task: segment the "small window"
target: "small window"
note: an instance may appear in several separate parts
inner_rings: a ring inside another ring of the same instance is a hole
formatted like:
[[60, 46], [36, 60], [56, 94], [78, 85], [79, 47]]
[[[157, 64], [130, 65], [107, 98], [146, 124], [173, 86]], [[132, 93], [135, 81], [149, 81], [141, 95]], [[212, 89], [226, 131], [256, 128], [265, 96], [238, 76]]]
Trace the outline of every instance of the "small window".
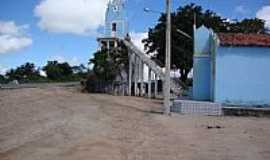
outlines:
[[115, 32], [116, 32], [117, 25], [116, 24], [116, 23], [112, 23], [112, 31]]

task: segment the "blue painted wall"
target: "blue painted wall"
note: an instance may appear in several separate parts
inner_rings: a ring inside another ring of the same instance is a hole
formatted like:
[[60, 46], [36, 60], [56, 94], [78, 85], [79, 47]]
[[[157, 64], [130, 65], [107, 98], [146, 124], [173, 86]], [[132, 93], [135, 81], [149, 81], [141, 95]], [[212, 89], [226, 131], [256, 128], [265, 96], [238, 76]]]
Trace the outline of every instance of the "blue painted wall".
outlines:
[[214, 96], [215, 102], [237, 105], [261, 105], [270, 104], [270, 48], [248, 47], [218, 47], [216, 55], [216, 63], [215, 90], [215, 94]]
[[206, 101], [210, 100], [210, 88], [211, 82], [210, 80], [211, 66], [210, 62], [211, 64], [210, 56], [208, 56], [203, 57], [194, 57], [194, 61], [193, 78], [193, 99], [196, 100]]
[[206, 55], [210, 55], [210, 46], [211, 48], [210, 41], [210, 30], [209, 30], [205, 27], [203, 26], [201, 27], [195, 31], [194, 40], [194, 57], [199, 56]]
[[125, 6], [125, 2], [124, 4], [123, 0], [113, 0], [109, 2], [108, 5], [106, 12], [105, 23], [105, 37], [111, 37], [113, 36], [112, 29], [112, 24], [115, 23], [116, 23], [116, 31], [115, 36], [120, 38], [124, 38], [128, 32], [128, 24], [126, 11]]
[[195, 100], [205, 101], [210, 100], [211, 95], [210, 97], [211, 73], [211, 61], [210, 46], [211, 48], [210, 41], [210, 31], [206, 28], [204, 26], [196, 30], [194, 37], [194, 56], [193, 77], [193, 97], [191, 97]]

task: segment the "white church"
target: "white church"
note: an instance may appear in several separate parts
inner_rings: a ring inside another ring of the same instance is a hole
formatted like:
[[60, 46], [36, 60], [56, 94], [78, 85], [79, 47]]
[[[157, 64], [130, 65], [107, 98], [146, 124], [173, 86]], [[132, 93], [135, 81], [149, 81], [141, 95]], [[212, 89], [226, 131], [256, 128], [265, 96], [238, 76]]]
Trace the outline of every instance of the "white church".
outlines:
[[[108, 3], [105, 15], [105, 23], [104, 32], [102, 37], [98, 38], [99, 46], [100, 47], [105, 45], [108, 49], [112, 47], [118, 46], [117, 45], [116, 37], [117, 38], [125, 38], [125, 36], [129, 34], [129, 29], [127, 13], [125, 6], [125, 0], [110, 0]], [[135, 45], [139, 45], [137, 47], [141, 49], [142, 53], [144, 47], [141, 46], [143, 46], [142, 42], [137, 42], [142, 40], [143, 39], [138, 40], [137, 38], [143, 38], [142, 36], [138, 37], [138, 35], [135, 40], [132, 33], [131, 35], [131, 39], [136, 41], [134, 41]], [[148, 70], [149, 70], [147, 65], [144, 65], [144, 73], [143, 78], [144, 82], [148, 82]], [[171, 77], [177, 78], [181, 77], [180, 76], [179, 70], [172, 70], [171, 73]], [[154, 78], [153, 74], [151, 77], [153, 77], [150, 79], [154, 79]]]

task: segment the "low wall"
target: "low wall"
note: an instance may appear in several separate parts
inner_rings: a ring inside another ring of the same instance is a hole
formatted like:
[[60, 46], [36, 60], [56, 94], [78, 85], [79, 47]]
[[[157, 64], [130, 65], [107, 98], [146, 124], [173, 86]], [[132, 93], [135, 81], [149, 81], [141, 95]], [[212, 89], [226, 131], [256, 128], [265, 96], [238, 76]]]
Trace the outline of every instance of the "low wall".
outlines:
[[223, 107], [223, 112], [225, 116], [246, 116], [263, 117], [270, 117], [270, 108], [253, 108], [237, 107]]
[[97, 81], [82, 81], [81, 83], [84, 92], [95, 93], [105, 93], [114, 95], [118, 95], [123, 96], [128, 94], [128, 86], [127, 82], [115, 82]]
[[222, 105], [217, 103], [207, 102], [200, 101], [184, 100], [175, 100], [172, 105], [171, 110], [173, 112], [185, 114], [191, 114], [215, 116], [219, 116], [223, 114], [222, 111]]

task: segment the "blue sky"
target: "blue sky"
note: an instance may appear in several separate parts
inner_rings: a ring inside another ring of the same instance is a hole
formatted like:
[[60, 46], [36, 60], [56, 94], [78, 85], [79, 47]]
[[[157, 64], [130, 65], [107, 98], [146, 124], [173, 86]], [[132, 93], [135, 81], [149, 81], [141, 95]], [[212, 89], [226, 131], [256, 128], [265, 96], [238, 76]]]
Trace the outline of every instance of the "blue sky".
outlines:
[[[0, 73], [8, 69], [13, 68], [27, 62], [33, 62], [38, 66], [42, 66], [49, 60], [54, 60], [67, 61], [73, 64], [86, 63], [97, 47], [96, 38], [104, 19], [104, 14], [107, 0], [17, 0], [0, 0]], [[225, 17], [232, 19], [241, 19], [249, 16], [249, 18], [258, 16], [266, 20], [270, 21], [270, 0], [172, 0], [174, 10], [178, 7], [192, 2], [200, 5], [205, 9], [210, 9]], [[164, 0], [127, 0], [128, 15], [130, 30], [133, 34], [134, 38], [138, 45], [141, 38], [146, 35], [148, 28], [154, 25], [159, 15], [156, 14], [144, 13], [142, 8], [146, 7], [162, 11], [164, 8]], [[267, 24], [270, 26], [270, 22]]]

